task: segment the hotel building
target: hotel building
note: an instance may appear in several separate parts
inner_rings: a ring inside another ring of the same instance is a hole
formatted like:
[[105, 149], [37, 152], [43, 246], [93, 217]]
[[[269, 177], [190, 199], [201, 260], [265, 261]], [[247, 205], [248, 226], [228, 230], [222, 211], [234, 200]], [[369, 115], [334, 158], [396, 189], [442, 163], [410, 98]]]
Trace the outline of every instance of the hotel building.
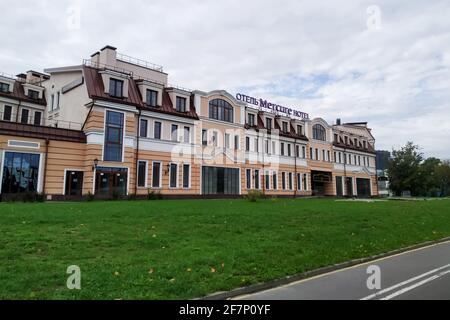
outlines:
[[369, 197], [378, 195], [375, 162], [375, 140], [366, 123], [343, 123], [339, 120], [333, 125], [320, 118], [313, 119], [293, 117], [253, 107], [222, 90], [203, 92], [170, 85], [162, 67], [118, 53], [114, 47], [106, 46], [80, 65], [47, 69], [42, 73], [31, 71], [14, 77], [0, 74], [0, 189], [3, 200], [12, 194], [31, 192], [45, 193], [49, 200], [71, 199], [93, 194], [99, 197], [134, 195], [145, 196], [150, 192], [159, 192], [166, 197], [202, 197], [243, 196], [250, 190], [259, 190], [269, 196], [283, 196], [296, 197], [316, 195]]

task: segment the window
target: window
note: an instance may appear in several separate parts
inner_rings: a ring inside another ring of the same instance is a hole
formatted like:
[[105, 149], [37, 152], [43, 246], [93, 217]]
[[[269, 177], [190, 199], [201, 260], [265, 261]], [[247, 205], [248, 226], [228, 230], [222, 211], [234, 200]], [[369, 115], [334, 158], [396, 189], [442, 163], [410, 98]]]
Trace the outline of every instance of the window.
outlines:
[[293, 175], [291, 172], [288, 174], [289, 182], [289, 189], [292, 190], [293, 190]]
[[334, 161], [336, 164], [337, 160], [337, 154], [338, 153], [334, 152]]
[[354, 165], [358, 164], [357, 163], [357, 157], [358, 156], [354, 155]]
[[340, 151], [338, 156], [339, 158], [339, 163], [342, 163], [342, 154]]
[[60, 95], [61, 97], [60, 92], [57, 92], [57, 109], [61, 108], [60, 107]]
[[270, 118], [266, 118], [266, 126], [267, 130], [272, 130], [272, 119]]
[[273, 189], [276, 190], [278, 189], [277, 180], [277, 176], [276, 172], [274, 172], [272, 178], [273, 176]]
[[38, 187], [38, 181], [40, 158], [38, 154], [19, 153], [11, 152], [5, 152], [4, 157], [3, 166], [2, 187], [1, 194], [15, 193], [36, 192]]
[[302, 146], [302, 158], [305, 159], [306, 159], [306, 147], [304, 146]]
[[287, 144], [288, 152], [288, 156], [291, 157], [292, 156], [291, 149], [291, 144]]
[[275, 155], [276, 153], [276, 142], [274, 141], [272, 141], [272, 151]]
[[286, 190], [286, 173], [284, 172], [282, 172], [282, 190]]
[[147, 185], [147, 161], [139, 161], [138, 164], [138, 187], [146, 187]]
[[237, 135], [235, 135], [234, 138], [234, 146], [235, 150], [239, 150], [239, 146], [240, 142], [239, 144], [240, 137]]
[[269, 140], [265, 140], [265, 153], [267, 154], [271, 153], [269, 151]]
[[319, 157], [319, 150], [317, 149], [315, 149], [315, 160], [319, 161], [320, 160]]
[[255, 124], [255, 115], [253, 114], [248, 114], [248, 125], [250, 126], [254, 126]]
[[27, 124], [28, 122], [29, 114], [29, 110], [25, 109], [22, 109], [21, 118], [20, 122], [23, 124]]
[[184, 143], [190, 143], [190, 127], [184, 127]]
[[364, 166], [366, 167], [366, 157], [363, 157]]
[[213, 133], [212, 139], [213, 145], [214, 147], [218, 147], [218, 134], [215, 130]]
[[5, 83], [0, 83], [0, 92], [5, 92], [5, 93], [9, 92], [9, 89], [10, 85]]
[[363, 141], [363, 148], [366, 149], [367, 149], [367, 142], [365, 141]]
[[303, 189], [304, 191], [308, 191], [308, 187], [307, 174], [304, 174], [303, 177]]
[[225, 148], [230, 149], [230, 134], [225, 134]]
[[28, 97], [35, 100], [39, 99], [39, 92], [34, 90], [28, 90]]
[[297, 125], [297, 134], [299, 135], [303, 135], [303, 126], [301, 125]]
[[255, 170], [254, 177], [255, 181], [254, 183], [255, 189], [260, 189], [260, 172], [259, 170]]
[[300, 156], [300, 148], [298, 145], [294, 148], [296, 149], [295, 155], [298, 159]]
[[282, 131], [286, 133], [288, 132], [288, 122], [283, 121], [282, 124]]
[[179, 112], [186, 112], [186, 98], [177, 96], [176, 99], [176, 110]]
[[322, 161], [326, 161], [325, 150], [322, 150]]
[[155, 188], [160, 188], [161, 186], [161, 163], [159, 162], [154, 162], [152, 166], [152, 187]]
[[110, 111], [106, 111], [105, 132], [104, 157], [104, 161], [112, 161], [121, 162], [122, 160], [123, 132], [124, 120], [124, 114], [116, 112]]
[[171, 130], [171, 140], [175, 142], [179, 141], [178, 140], [178, 125], [173, 125], [172, 123]]
[[162, 123], [160, 122], [155, 122], [154, 125], [154, 139], [160, 140], [161, 139], [161, 135]]
[[151, 107], [155, 107], [157, 106], [158, 92], [153, 90], [147, 89], [146, 94], [146, 104]]
[[188, 164], [184, 164], [183, 167], [183, 188], [186, 189], [190, 188], [190, 165]]
[[270, 176], [268, 171], [266, 171], [265, 176], [265, 188], [266, 190], [270, 190]]
[[284, 149], [285, 145], [286, 144], [282, 143], [280, 145], [280, 152], [281, 156], [284, 156], [285, 154], [285, 147]]
[[212, 119], [228, 122], [232, 123], [233, 121], [233, 108], [229, 103], [224, 100], [220, 99], [214, 99], [216, 100], [212, 100], [209, 104], [209, 117]]
[[334, 142], [338, 143], [338, 134], [334, 134]]
[[302, 189], [302, 183], [301, 179], [302, 175], [299, 173], [297, 173], [297, 178], [296, 176], [297, 182], [296, 180], [297, 184], [297, 190], [301, 191]]
[[325, 128], [321, 125], [319, 124], [317, 124], [313, 126], [313, 139], [317, 140], [326, 141], [326, 132]]
[[207, 136], [207, 130], [203, 129], [202, 132], [202, 144], [203, 146], [207, 146], [208, 145]]
[[144, 119], [141, 119], [140, 122], [140, 137], [145, 137], [145, 138], [147, 137], [148, 127], [148, 120]]
[[34, 114], [34, 125], [38, 126], [42, 125], [41, 124], [42, 113], [39, 111], [35, 111]]
[[248, 137], [246, 137], [246, 151], [250, 151], [250, 138]]
[[12, 107], [7, 105], [4, 106], [3, 119], [5, 121], [11, 121], [12, 115]]
[[51, 96], [51, 110], [54, 110], [55, 108], [55, 97], [53, 93]]
[[313, 160], [313, 149], [314, 148], [310, 147], [310, 159]]
[[256, 137], [255, 142], [254, 151], [257, 152], [259, 152], [259, 139], [257, 138]]
[[169, 176], [170, 178], [169, 187], [172, 188], [177, 188], [177, 175], [178, 165], [176, 164], [170, 164]]
[[251, 188], [251, 169], [246, 169], [246, 186], [247, 190], [250, 190]]
[[123, 88], [124, 82], [121, 80], [119, 80], [111, 78], [110, 80], [109, 93], [110, 96], [115, 97], [122, 98], [123, 96]]

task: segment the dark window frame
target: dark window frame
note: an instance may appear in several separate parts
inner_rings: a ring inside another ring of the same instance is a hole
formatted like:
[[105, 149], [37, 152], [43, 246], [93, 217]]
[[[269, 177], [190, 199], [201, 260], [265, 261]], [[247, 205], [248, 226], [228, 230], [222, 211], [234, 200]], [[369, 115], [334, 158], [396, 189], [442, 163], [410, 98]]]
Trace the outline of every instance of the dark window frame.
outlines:
[[13, 107], [9, 105], [5, 105], [3, 111], [3, 118], [2, 116], [3, 121], [11, 121], [12, 119], [12, 113]]
[[146, 104], [151, 107], [156, 107], [158, 102], [158, 91], [150, 89], [147, 89], [146, 92]]
[[209, 102], [209, 118], [212, 119], [225, 122], [233, 123], [234, 121], [234, 110], [231, 104], [226, 101], [222, 99], [215, 99]]
[[325, 127], [320, 124], [315, 124], [313, 127], [313, 139], [321, 141], [326, 141], [326, 131]]
[[[107, 110], [105, 114], [106, 119], [105, 120], [105, 129], [104, 150], [103, 159], [104, 161], [119, 162], [123, 162], [123, 147], [124, 133], [125, 115], [124, 113]], [[115, 141], [110, 139], [110, 132], [115, 132], [113, 131], [118, 131], [118, 140], [120, 141]], [[118, 153], [114, 156], [108, 153], [108, 148], [113, 147], [113, 149], [117, 149]], [[113, 115], [118, 116], [119, 121], [117, 123], [109, 122], [112, 118]]]
[[[147, 187], [147, 177], [148, 165], [148, 161], [140, 160], [138, 162], [138, 166], [137, 175], [138, 173], [137, 179], [138, 187], [143, 188]], [[142, 169], [143, 171], [143, 172], [141, 171]], [[143, 164], [143, 168], [142, 166]]]
[[139, 128], [139, 136], [143, 138], [147, 138], [148, 136], [148, 120], [146, 119], [140, 119]]
[[154, 139], [159, 140], [161, 140], [162, 136], [162, 122], [156, 121], [154, 123], [154, 133], [153, 135]]
[[109, 81], [109, 95], [112, 97], [119, 98], [123, 98], [124, 81], [122, 80], [117, 79], [113, 78], [110, 78]]

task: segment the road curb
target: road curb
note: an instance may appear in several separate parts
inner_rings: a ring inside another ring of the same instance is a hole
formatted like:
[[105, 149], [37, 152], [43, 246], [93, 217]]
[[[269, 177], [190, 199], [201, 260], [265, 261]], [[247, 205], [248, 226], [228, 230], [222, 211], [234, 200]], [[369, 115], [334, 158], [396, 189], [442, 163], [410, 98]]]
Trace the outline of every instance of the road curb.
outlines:
[[423, 243], [395, 250], [385, 253], [364, 258], [356, 259], [347, 262], [341, 263], [326, 267], [321, 268], [303, 273], [266, 282], [235, 289], [230, 291], [223, 292], [219, 292], [197, 299], [198, 300], [227, 300], [236, 297], [270, 289], [285, 285], [302, 280], [321, 275], [331, 272], [340, 270], [388, 257], [414, 250], [450, 241], [450, 236], [442, 239], [434, 241], [430, 241]]

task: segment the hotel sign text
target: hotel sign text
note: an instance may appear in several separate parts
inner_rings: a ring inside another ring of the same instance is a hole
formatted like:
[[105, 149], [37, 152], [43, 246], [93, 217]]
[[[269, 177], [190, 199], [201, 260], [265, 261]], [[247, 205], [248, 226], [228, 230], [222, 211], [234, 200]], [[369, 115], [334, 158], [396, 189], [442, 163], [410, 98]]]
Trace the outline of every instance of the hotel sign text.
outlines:
[[292, 117], [296, 117], [304, 119], [309, 119], [309, 114], [290, 108], [275, 104], [263, 99], [259, 99], [242, 94], [236, 94], [236, 99], [243, 102], [256, 106], [263, 109], [267, 109], [275, 113], [282, 113], [288, 116]]

